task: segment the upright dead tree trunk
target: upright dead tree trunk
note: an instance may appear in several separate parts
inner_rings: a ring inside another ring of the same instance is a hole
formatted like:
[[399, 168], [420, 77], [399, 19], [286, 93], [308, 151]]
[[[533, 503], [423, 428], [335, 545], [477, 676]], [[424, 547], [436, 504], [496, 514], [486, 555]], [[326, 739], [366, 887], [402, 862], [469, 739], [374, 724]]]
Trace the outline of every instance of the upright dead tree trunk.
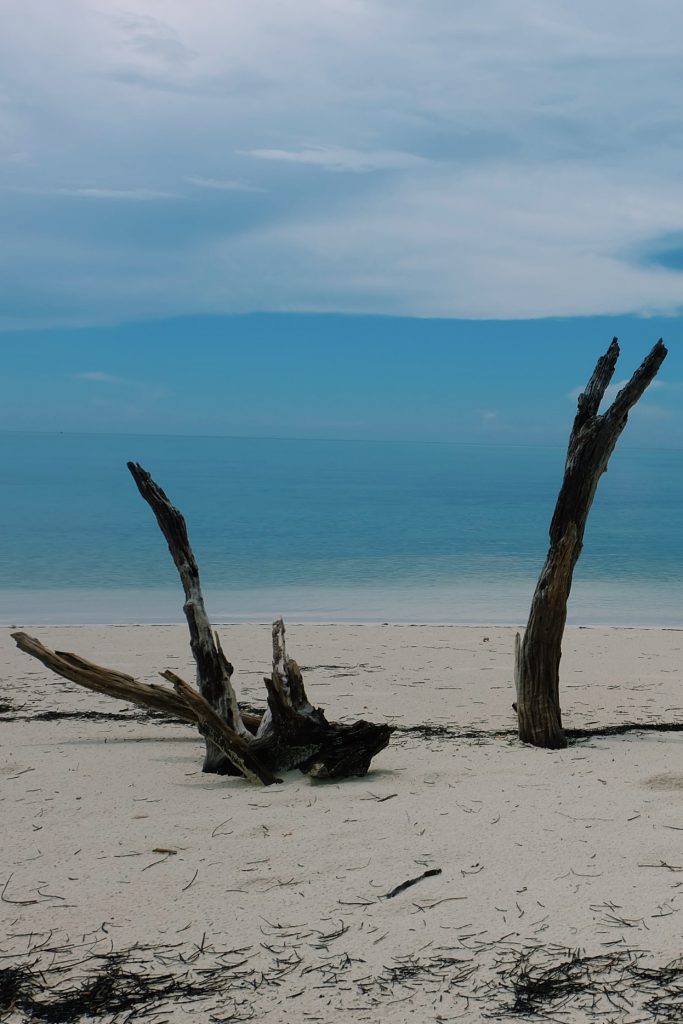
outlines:
[[559, 697], [559, 670], [562, 640], [574, 568], [581, 552], [586, 523], [600, 477], [606, 469], [610, 456], [627, 421], [628, 414], [655, 376], [667, 353], [663, 340], [659, 340], [642, 364], [604, 413], [597, 412], [614, 373], [619, 353], [619, 346], [616, 337], [600, 359], [585, 390], [578, 398], [578, 411], [570, 434], [564, 477], [550, 527], [550, 547], [534, 593], [527, 627], [522, 642], [517, 638], [515, 654], [515, 679], [520, 740], [542, 747], [557, 748], [567, 746], [562, 727]]

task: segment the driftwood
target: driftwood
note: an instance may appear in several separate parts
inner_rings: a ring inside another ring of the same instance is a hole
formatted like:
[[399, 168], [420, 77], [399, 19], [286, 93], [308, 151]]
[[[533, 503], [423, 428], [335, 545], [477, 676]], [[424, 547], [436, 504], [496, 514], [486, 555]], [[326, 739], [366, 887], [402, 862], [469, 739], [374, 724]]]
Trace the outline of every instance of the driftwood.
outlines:
[[[149, 505], [166, 540], [172, 557], [178, 571], [185, 595], [184, 612], [189, 627], [191, 648], [196, 665], [196, 681], [200, 693], [219, 716], [237, 735], [247, 736], [247, 730], [241, 718], [234, 691], [230, 681], [233, 668], [224, 655], [217, 637], [213, 632], [205, 609], [197, 565], [190, 545], [184, 518], [178, 509], [173, 506], [164, 492], [138, 463], [128, 462], [128, 467], [141, 495]], [[206, 737], [207, 747], [204, 768], [205, 772], [226, 773], [225, 756], [210, 737]]]
[[36, 639], [21, 632], [12, 634], [18, 647], [61, 676], [91, 690], [149, 708], [196, 725], [206, 742], [205, 772], [238, 775], [265, 785], [280, 781], [275, 773], [295, 768], [316, 778], [337, 778], [366, 774], [373, 757], [387, 746], [394, 727], [362, 721], [349, 725], [328, 722], [323, 712], [309, 704], [300, 668], [286, 653], [284, 621], [278, 618], [272, 628], [272, 672], [265, 680], [268, 698], [267, 711], [261, 716], [241, 711], [231, 680], [233, 668], [223, 652], [217, 634], [212, 630], [204, 605], [197, 565], [190, 545], [184, 518], [140, 464], [127, 464], [142, 496], [149, 504], [166, 539], [185, 592], [184, 610], [190, 633], [191, 647], [196, 666], [197, 690], [171, 671], [160, 673], [174, 688], [143, 683], [124, 673], [99, 666], [75, 654], [53, 651]]
[[533, 596], [528, 622], [523, 639], [515, 638], [515, 680], [519, 735], [521, 740], [541, 747], [558, 748], [567, 746], [562, 726], [559, 696], [559, 671], [561, 647], [574, 568], [581, 552], [586, 523], [600, 477], [604, 473], [613, 450], [627, 422], [629, 412], [654, 378], [667, 353], [662, 340], [658, 341], [644, 361], [604, 413], [597, 412], [614, 373], [619, 353], [616, 337], [600, 359], [585, 390], [578, 398], [578, 409], [570, 435], [563, 482], [558, 497], [550, 528], [550, 547]]

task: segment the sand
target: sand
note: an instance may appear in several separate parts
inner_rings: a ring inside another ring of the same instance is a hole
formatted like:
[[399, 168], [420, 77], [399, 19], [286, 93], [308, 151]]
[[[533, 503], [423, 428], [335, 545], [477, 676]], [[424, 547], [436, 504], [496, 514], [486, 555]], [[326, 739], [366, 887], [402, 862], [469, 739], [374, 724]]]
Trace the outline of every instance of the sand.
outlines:
[[[500, 962], [530, 946], [581, 948], [590, 956], [640, 949], [649, 965], [663, 965], [683, 952], [683, 734], [672, 731], [593, 737], [554, 753], [523, 746], [511, 734], [513, 628], [443, 626], [288, 626], [289, 651], [304, 668], [309, 696], [333, 718], [388, 720], [403, 729], [427, 724], [448, 727], [444, 736], [398, 730], [366, 778], [318, 784], [294, 772], [270, 789], [200, 773], [203, 742], [188, 727], [147, 719], [130, 708], [61, 680], [15, 649], [7, 628], [0, 633], [1, 834], [0, 964], [80, 959], [68, 946], [104, 955], [140, 943], [169, 946], [168, 957], [190, 959], [193, 973], [223, 964], [227, 991], [198, 1003], [166, 1002], [149, 1020], [358, 1021], [509, 1020], [513, 997]], [[631, 722], [683, 722], [683, 631], [571, 627], [566, 634], [561, 686], [565, 727], [589, 727]], [[150, 681], [165, 667], [193, 679], [187, 635], [182, 626], [23, 627], [51, 646], [77, 652]], [[239, 699], [261, 705], [269, 656], [269, 625], [221, 626], [222, 645], [235, 664]], [[570, 1002], [552, 1013], [556, 1020], [668, 1020], [622, 1004], [605, 1017]], [[428, 869], [442, 869], [394, 897], [384, 898], [394, 887]], [[92, 710], [117, 715], [92, 722], [73, 714]], [[73, 716], [50, 721], [35, 717], [50, 710]], [[477, 739], [457, 735], [481, 730]]]

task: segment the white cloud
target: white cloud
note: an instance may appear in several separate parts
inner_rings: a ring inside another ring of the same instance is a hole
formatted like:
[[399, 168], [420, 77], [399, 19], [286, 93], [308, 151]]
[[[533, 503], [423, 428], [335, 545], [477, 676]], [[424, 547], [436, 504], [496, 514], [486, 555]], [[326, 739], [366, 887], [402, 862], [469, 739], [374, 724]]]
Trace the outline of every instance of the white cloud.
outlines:
[[647, 420], [664, 421], [676, 418], [673, 410], [652, 402], [640, 402], [634, 408], [633, 413]]
[[617, 382], [611, 384], [606, 389], [601, 404], [601, 408], [603, 411], [613, 402], [617, 395], [628, 382], [628, 379], [623, 379]]
[[649, 388], [657, 390], [661, 390], [667, 393], [680, 393], [683, 389], [683, 381], [667, 380], [654, 379], [649, 386]]
[[[673, 312], [683, 308], [683, 273], [650, 261], [658, 239], [683, 231], [683, 186], [680, 175], [683, 38], [683, 6], [676, 0], [657, 0], [656, 11], [634, 0], [560, 2], [413, 0], [239, 0], [223, 5], [211, 0], [136, 0], [124, 9], [118, 0], [67, 0], [42, 6], [40, 33], [30, 3], [6, 0], [0, 49], [5, 84], [0, 104], [0, 202], [4, 236], [0, 257], [8, 324], [89, 323], [200, 312], [292, 309], [494, 318]], [[228, 205], [217, 219], [214, 191], [251, 192], [259, 188], [269, 201]], [[82, 199], [66, 230], [61, 202]], [[156, 201], [177, 199], [171, 210]]]
[[233, 192], [261, 192], [265, 191], [263, 188], [245, 183], [237, 180], [208, 178], [193, 176], [186, 177], [187, 182], [199, 188]]
[[16, 185], [2, 185], [2, 190], [30, 195], [50, 197], [57, 196], [106, 200], [139, 201], [176, 199], [181, 197], [176, 193], [143, 188], [128, 188], [124, 189], [104, 187], [53, 187], [47, 188]]
[[28, 152], [18, 150], [16, 151], [8, 152], [1, 157], [3, 161], [8, 164], [25, 164], [28, 160]]
[[[628, 383], [628, 379], [623, 379], [617, 382], [614, 382], [607, 386], [601, 403], [603, 408], [612, 403], [619, 391]], [[584, 391], [586, 385], [572, 389], [566, 397], [575, 402]], [[650, 387], [654, 386], [657, 382], [653, 381]]]
[[429, 162], [422, 157], [410, 153], [390, 150], [365, 151], [332, 146], [311, 146], [298, 150], [268, 149], [255, 149], [246, 151], [245, 155], [264, 160], [295, 163], [319, 167], [326, 171], [341, 172], [365, 173], [382, 170], [405, 170], [422, 166]]
[[132, 201], [141, 201], [177, 198], [177, 194], [168, 192], [144, 188], [135, 188], [123, 189], [100, 187], [79, 187], [77, 188], [61, 188], [54, 190], [57, 194], [69, 196], [96, 199]]
[[[674, 418], [673, 410], [660, 404], [645, 400], [641, 400], [635, 408], [643, 418], [654, 420], [664, 420]], [[603, 413], [612, 403], [621, 389], [627, 384], [629, 380], [625, 378], [617, 382], [610, 384], [606, 389], [599, 410]], [[648, 386], [648, 391], [656, 390], [665, 391], [671, 390], [671, 383], [655, 379]], [[569, 392], [566, 397], [576, 402], [579, 396], [585, 390], [585, 386], [578, 387]]]
[[[313, 215], [291, 217], [215, 243], [212, 249], [215, 266], [237, 283], [240, 297], [256, 303], [258, 294], [269, 294], [275, 307], [471, 318], [529, 318], [627, 312], [674, 311], [683, 304], [683, 275], [675, 271], [640, 265], [630, 255], [644, 233], [660, 229], [674, 218], [683, 226], [683, 187], [677, 183], [657, 191], [647, 183], [630, 184], [613, 168], [507, 165], [503, 167], [454, 169], [439, 167], [417, 181], [400, 179], [368, 194]], [[247, 292], [253, 275], [253, 293]]]
[[116, 376], [103, 371], [85, 371], [75, 375], [76, 379], [87, 381], [106, 383], [121, 383], [121, 379]]

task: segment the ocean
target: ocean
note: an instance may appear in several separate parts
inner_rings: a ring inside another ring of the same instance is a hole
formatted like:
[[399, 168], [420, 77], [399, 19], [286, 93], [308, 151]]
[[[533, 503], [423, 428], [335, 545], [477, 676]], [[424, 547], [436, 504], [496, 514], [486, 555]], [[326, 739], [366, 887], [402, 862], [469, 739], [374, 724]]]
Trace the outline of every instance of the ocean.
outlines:
[[[548, 527], [563, 472], [565, 450], [559, 447], [327, 441], [209, 437], [0, 433], [0, 621], [4, 624], [182, 622], [182, 590], [162, 536], [125, 467], [128, 460], [140, 461], [184, 513], [199, 566], [208, 613], [215, 622], [265, 621], [282, 613], [289, 621], [362, 622], [524, 623], [537, 577], [547, 550]], [[683, 627], [683, 451], [632, 449], [622, 442], [598, 488], [572, 590], [568, 620], [572, 623]]]

